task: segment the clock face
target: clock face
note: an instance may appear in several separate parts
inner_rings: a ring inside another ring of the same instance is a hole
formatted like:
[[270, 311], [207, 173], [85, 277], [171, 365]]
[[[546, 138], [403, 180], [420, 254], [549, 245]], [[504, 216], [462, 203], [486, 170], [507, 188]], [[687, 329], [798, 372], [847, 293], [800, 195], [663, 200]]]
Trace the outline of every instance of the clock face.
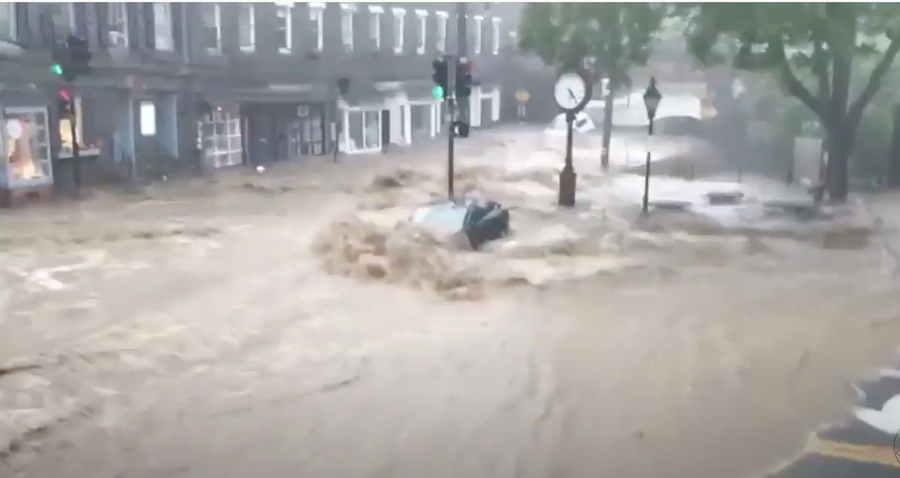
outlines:
[[587, 94], [588, 96], [587, 86], [583, 78], [579, 74], [572, 72], [561, 74], [556, 83], [554, 90], [554, 98], [557, 104], [561, 109], [568, 110], [575, 110], [584, 105], [588, 101]]

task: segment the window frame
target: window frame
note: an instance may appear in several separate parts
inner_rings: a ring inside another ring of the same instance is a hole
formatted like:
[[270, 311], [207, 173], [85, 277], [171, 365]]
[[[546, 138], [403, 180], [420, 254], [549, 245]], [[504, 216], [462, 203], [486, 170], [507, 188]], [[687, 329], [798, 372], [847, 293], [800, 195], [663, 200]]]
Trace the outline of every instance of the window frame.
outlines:
[[[292, 35], [292, 21], [294, 5], [294, 2], [275, 2], [276, 10], [276, 18], [284, 21], [285, 40], [285, 44], [282, 45], [278, 45], [278, 51], [279, 53], [288, 55], [292, 53], [293, 42]], [[278, 15], [284, 8], [285, 15], [283, 18]], [[276, 25], [276, 32], [280, 27]]]
[[398, 55], [403, 53], [404, 47], [405, 29], [405, 23], [406, 9], [397, 7], [392, 7], [392, 13], [394, 25], [394, 35], [392, 39], [393, 49], [394, 53]]
[[501, 44], [501, 27], [502, 19], [499, 17], [491, 17], [492, 27], [492, 36], [491, 40], [492, 44], [492, 55], [498, 55], [500, 50]]
[[[354, 17], [357, 9], [354, 3], [340, 3], [341, 15], [341, 40], [345, 51], [349, 52], [353, 51], [354, 45]], [[344, 28], [345, 26], [349, 26], [349, 34]]]
[[[154, 41], [156, 50], [161, 51], [174, 51], [174, 32], [172, 10], [172, 6], [170, 2], [154, 2], [153, 7]], [[165, 21], [159, 13], [165, 11]], [[166, 26], [167, 31], [159, 27]], [[168, 36], [164, 35], [168, 32]]]
[[[110, 32], [114, 32], [120, 34], [124, 41], [123, 47], [128, 47], [130, 42], [129, 37], [129, 20], [128, 16], [127, 3], [123, 2], [112, 2], [107, 10], [107, 16], [106, 21]], [[121, 13], [121, 18], [115, 18], [117, 13]], [[154, 40], [156, 35], [155, 30], [155, 21], [154, 24]], [[108, 42], [108, 37], [103, 41]], [[123, 28], [118, 29], [118, 25]], [[116, 6], [120, 9], [117, 11]], [[121, 25], [117, 24], [121, 21]]]
[[381, 50], [381, 38], [382, 34], [381, 27], [381, 17], [384, 12], [383, 6], [375, 5], [368, 5], [369, 17], [369, 39], [374, 42], [375, 50]]
[[[5, 143], [11, 139], [7, 133], [6, 123], [15, 118], [16, 115], [43, 115], [43, 126], [36, 132], [39, 136], [35, 142], [37, 151], [32, 150], [32, 165], [41, 171], [41, 175], [24, 178], [14, 178], [11, 172], [10, 151], [4, 147], [4, 153], [0, 160], [0, 167], [6, 168], [0, 175], [6, 178], [8, 187], [12, 188], [25, 187], [36, 185], [49, 184], [53, 182], [53, 154], [51, 146], [52, 140], [50, 136], [50, 115], [47, 107], [21, 107], [0, 107], [0, 114], [3, 118], [3, 126], [0, 136]], [[46, 157], [42, 156], [34, 157], [41, 151], [46, 152]]]
[[479, 55], [482, 53], [483, 33], [483, 21], [484, 17], [481, 15], [474, 15], [474, 27], [475, 34], [473, 51], [475, 55]]
[[213, 54], [222, 54], [222, 31], [221, 8], [219, 3], [212, 3], [208, 4], [202, 3], [201, 7], [205, 8], [212, 4], [213, 10], [213, 15], [214, 25], [206, 25], [204, 20], [204, 28], [215, 27], [216, 31], [216, 46], [212, 47], [205, 45], [207, 52]]
[[[255, 46], [256, 35], [255, 26], [255, 4], [245, 2], [239, 4], [238, 23], [239, 34], [238, 36], [240, 50], [244, 52], [255, 52]], [[244, 17], [245, 8], [249, 13], [248, 18], [247, 18], [249, 26], [249, 36], [250, 44], [248, 45], [241, 44], [242, 41], [240, 37], [241, 25], [241, 21]]]
[[424, 55], [427, 48], [427, 29], [429, 12], [426, 10], [416, 9], [415, 12], [417, 19], [417, 44], [416, 51], [417, 55]]
[[316, 23], [316, 29], [317, 33], [316, 44], [314, 50], [320, 52], [324, 51], [324, 12], [327, 6], [327, 4], [323, 2], [312, 2], [308, 4], [310, 20], [311, 21]]
[[445, 11], [436, 11], [435, 14], [437, 23], [436, 28], [437, 39], [436, 40], [436, 50], [441, 53], [445, 53], [447, 48], [447, 35], [449, 19], [449, 13]]

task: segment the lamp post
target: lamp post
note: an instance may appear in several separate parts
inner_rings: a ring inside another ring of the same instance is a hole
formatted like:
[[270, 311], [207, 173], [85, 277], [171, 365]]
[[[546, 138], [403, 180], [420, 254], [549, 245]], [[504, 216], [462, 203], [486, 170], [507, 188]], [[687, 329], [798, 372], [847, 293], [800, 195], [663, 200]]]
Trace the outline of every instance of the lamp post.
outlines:
[[651, 77], [650, 83], [643, 96], [644, 103], [647, 111], [648, 119], [648, 140], [644, 181], [644, 191], [642, 205], [642, 213], [646, 215], [649, 210], [649, 185], [651, 170], [651, 156], [649, 140], [652, 139], [654, 121], [657, 110], [662, 97], [656, 86], [656, 82], [655, 78]]

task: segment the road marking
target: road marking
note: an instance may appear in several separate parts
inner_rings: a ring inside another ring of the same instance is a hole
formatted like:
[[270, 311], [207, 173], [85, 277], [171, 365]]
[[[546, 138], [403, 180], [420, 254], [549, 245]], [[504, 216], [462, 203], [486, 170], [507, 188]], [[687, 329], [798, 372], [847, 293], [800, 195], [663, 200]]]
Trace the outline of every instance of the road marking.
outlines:
[[883, 465], [896, 468], [900, 468], [900, 463], [893, 447], [887, 446], [877, 446], [857, 445], [827, 440], [817, 440], [812, 446], [809, 451], [814, 454], [858, 462]]

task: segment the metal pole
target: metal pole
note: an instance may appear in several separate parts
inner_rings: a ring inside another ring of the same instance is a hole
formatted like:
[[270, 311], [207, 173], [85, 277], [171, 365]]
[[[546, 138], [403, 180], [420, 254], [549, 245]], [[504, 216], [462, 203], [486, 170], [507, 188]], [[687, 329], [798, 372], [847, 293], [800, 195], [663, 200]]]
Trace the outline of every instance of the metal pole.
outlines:
[[[642, 210], [643, 214], [648, 214], [649, 210], [649, 186], [651, 170], [651, 155], [650, 148], [651, 146], [648, 140], [648, 146], [646, 158], [644, 185], [644, 192], [642, 206]], [[649, 118], [648, 134], [649, 138], [652, 138], [653, 132], [653, 128], [654, 118]]]
[[455, 133], [456, 113], [455, 88], [456, 66], [457, 59], [450, 55], [445, 55], [445, 61], [447, 65], [447, 86], [446, 99], [448, 106], [448, 169], [447, 173], [448, 189], [448, 197], [451, 202], [455, 201], [454, 187], [455, 163]]
[[[457, 18], [457, 58], [468, 57], [467, 48], [467, 28], [466, 3], [458, 1], [456, 10]], [[459, 101], [457, 105], [458, 117], [459, 121], [469, 123], [469, 101]]]
[[576, 114], [570, 111], [566, 113], [567, 131], [566, 150], [565, 165], [559, 176], [559, 188], [558, 205], [564, 207], [573, 207], [575, 203], [575, 191], [577, 178], [574, 171], [573, 160], [573, 125]]
[[80, 190], [82, 180], [81, 175], [80, 150], [76, 133], [77, 109], [74, 93], [70, 87], [69, 91], [70, 97], [69, 101], [70, 111], [70, 132], [72, 140], [73, 181], [76, 189], [76, 195]]

